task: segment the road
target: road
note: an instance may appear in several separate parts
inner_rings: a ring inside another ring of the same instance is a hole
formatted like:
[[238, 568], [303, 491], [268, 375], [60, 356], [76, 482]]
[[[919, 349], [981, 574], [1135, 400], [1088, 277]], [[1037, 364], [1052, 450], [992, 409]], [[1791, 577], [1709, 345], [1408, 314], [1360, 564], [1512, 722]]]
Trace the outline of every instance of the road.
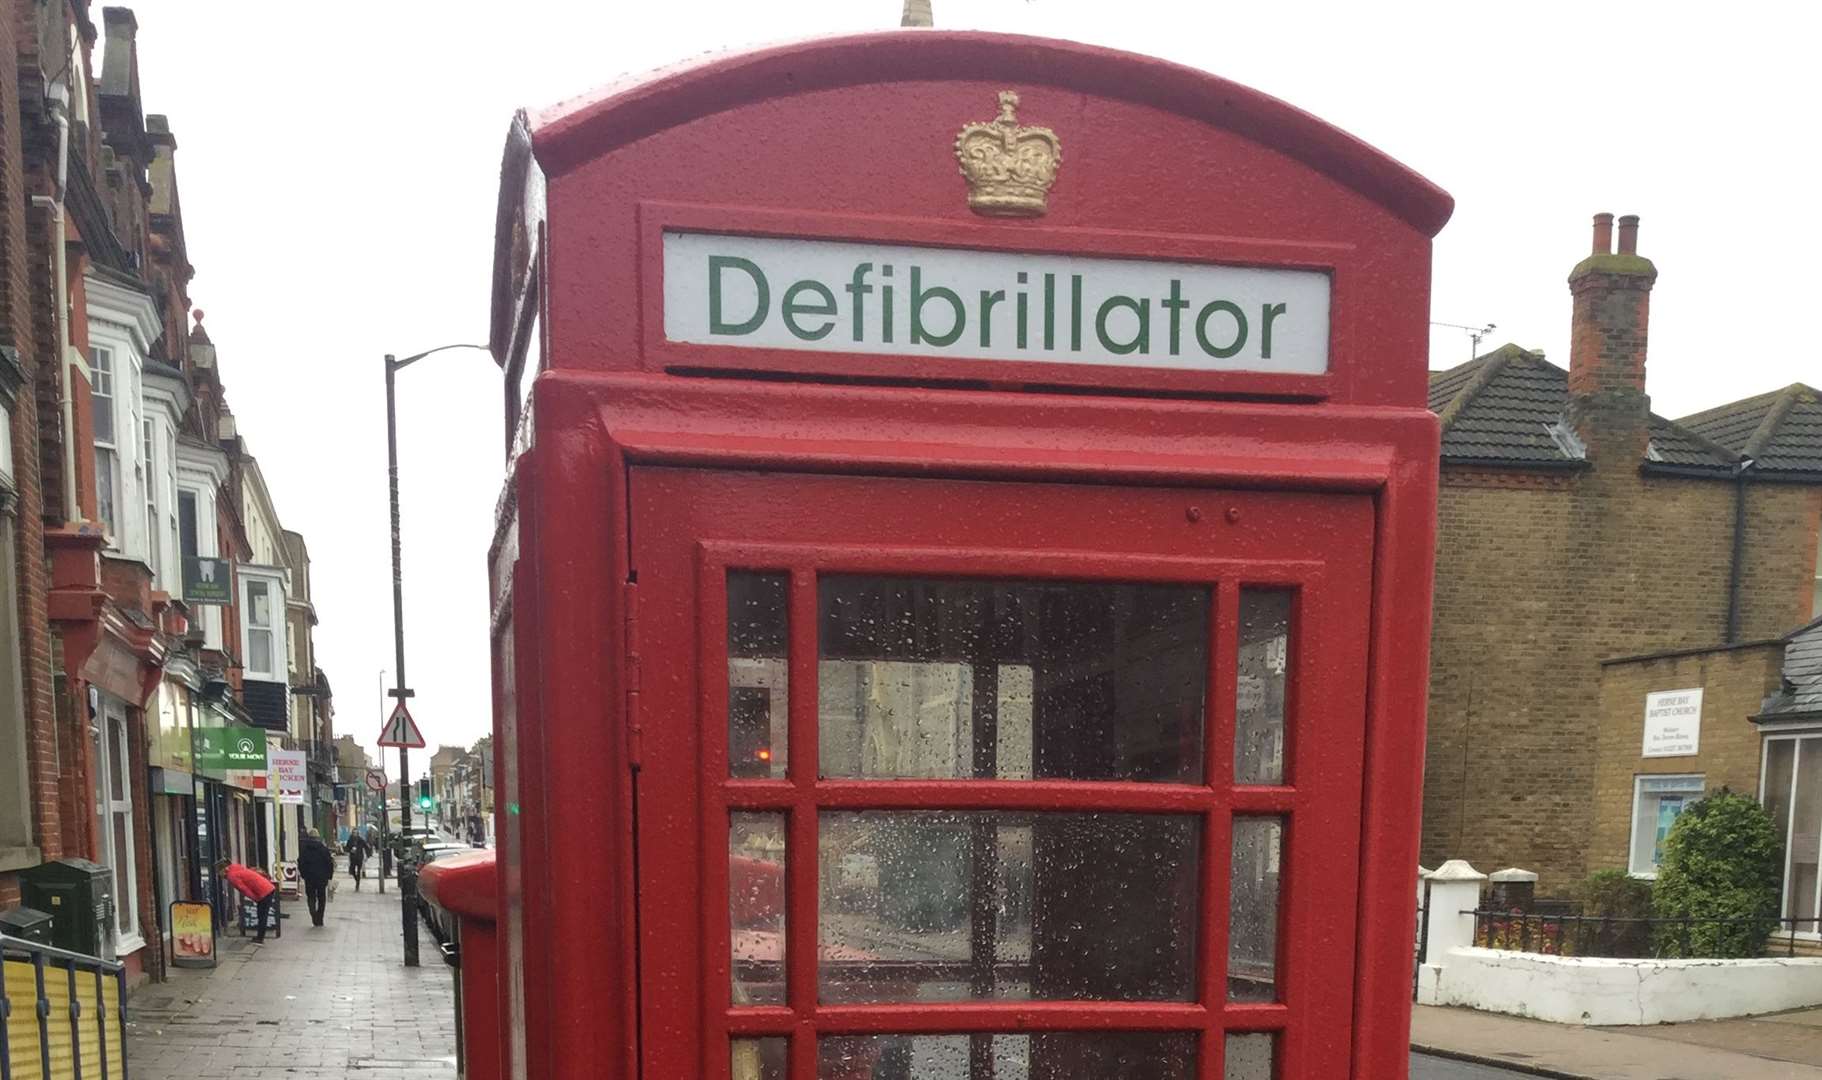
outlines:
[[1410, 1076], [1411, 1080], [1512, 1080], [1523, 1077], [1530, 1077], [1534, 1074], [1413, 1053]]

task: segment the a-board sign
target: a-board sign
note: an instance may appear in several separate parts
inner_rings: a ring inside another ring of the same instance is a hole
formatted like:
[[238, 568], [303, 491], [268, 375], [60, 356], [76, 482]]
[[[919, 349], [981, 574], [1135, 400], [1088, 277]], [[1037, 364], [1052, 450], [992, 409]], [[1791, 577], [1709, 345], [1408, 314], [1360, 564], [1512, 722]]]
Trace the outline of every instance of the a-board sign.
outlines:
[[[258, 906], [255, 902], [242, 898], [239, 910], [239, 926], [243, 936], [248, 932], [258, 930]], [[276, 931], [282, 937], [282, 892], [275, 892], [273, 902], [267, 912], [266, 927], [267, 931]]]
[[205, 902], [175, 901], [170, 904], [171, 948], [172, 966], [181, 967], [208, 968], [216, 965], [215, 937], [211, 906]]
[[1699, 752], [1703, 689], [1699, 687], [1681, 690], [1650, 692], [1646, 696], [1642, 757], [1669, 757], [1692, 756]]
[[664, 334], [672, 342], [785, 350], [1039, 361], [1173, 369], [1315, 375], [1328, 371], [1330, 277], [1315, 271], [922, 247], [891, 244], [668, 232], [664, 236]]

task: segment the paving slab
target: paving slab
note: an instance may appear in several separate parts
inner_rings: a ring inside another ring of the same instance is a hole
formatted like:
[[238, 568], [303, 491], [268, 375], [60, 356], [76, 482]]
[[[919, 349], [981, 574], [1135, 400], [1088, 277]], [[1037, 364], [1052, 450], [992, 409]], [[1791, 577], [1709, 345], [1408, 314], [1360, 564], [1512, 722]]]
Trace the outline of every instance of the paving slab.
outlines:
[[1604, 1028], [1554, 1024], [1464, 1009], [1416, 1006], [1413, 1018], [1413, 1048], [1432, 1053], [1526, 1070], [1539, 1075], [1580, 1080], [1822, 1080], [1822, 1016], [1813, 1011], [1750, 1019], [1628, 1028]]
[[420, 928], [421, 968], [402, 967], [402, 925], [397, 891], [379, 895], [371, 877], [357, 893], [344, 870], [322, 928], [312, 928], [303, 902], [286, 903], [283, 935], [256, 946], [233, 931], [221, 941], [219, 966], [212, 970], [177, 970], [169, 982], [142, 987], [129, 999], [128, 1062], [134, 1080], [212, 1080], [216, 1078], [285, 1077], [289, 1080], [455, 1080], [453, 972], [443, 963], [432, 940]]

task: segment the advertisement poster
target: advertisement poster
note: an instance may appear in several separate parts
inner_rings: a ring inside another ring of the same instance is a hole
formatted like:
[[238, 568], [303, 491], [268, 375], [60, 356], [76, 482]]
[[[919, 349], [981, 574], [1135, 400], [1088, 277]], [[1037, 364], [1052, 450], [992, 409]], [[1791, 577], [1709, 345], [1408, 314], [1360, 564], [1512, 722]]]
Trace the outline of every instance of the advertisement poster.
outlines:
[[170, 922], [172, 937], [172, 965], [178, 967], [210, 968], [216, 965], [215, 939], [210, 907], [208, 903], [177, 901], [170, 904]]
[[271, 778], [267, 789], [274, 793], [276, 800], [279, 804], [300, 805], [305, 804], [308, 785], [306, 751], [271, 750], [266, 754]]

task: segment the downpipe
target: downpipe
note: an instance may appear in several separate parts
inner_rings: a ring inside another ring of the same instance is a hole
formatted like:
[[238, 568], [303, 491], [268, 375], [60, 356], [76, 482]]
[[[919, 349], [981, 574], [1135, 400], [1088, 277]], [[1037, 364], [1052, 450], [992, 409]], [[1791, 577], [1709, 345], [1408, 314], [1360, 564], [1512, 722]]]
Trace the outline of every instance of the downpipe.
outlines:
[[74, 437], [74, 403], [69, 359], [70, 345], [66, 221], [66, 202], [70, 125], [68, 112], [70, 99], [68, 85], [59, 80], [46, 91], [50, 109], [58, 131], [56, 186], [54, 196], [33, 196], [33, 206], [50, 209], [52, 214], [54, 285], [58, 339], [57, 355], [59, 400], [61, 413], [63, 466], [61, 489], [65, 524], [82, 520], [76, 498], [76, 449]]

